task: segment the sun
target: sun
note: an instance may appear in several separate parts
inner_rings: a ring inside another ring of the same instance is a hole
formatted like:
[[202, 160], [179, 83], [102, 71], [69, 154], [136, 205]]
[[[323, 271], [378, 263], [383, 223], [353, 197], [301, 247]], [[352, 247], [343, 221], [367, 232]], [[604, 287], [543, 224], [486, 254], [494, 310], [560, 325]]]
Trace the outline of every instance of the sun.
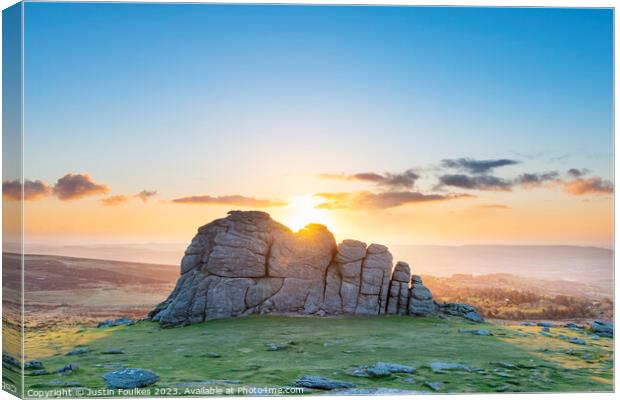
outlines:
[[285, 212], [282, 219], [284, 224], [296, 232], [303, 228], [310, 223], [316, 223], [324, 225], [328, 227], [331, 225], [331, 221], [328, 210], [314, 208], [322, 202], [320, 198], [315, 197], [311, 195], [305, 195], [303, 196], [297, 196], [293, 197], [283, 211]]

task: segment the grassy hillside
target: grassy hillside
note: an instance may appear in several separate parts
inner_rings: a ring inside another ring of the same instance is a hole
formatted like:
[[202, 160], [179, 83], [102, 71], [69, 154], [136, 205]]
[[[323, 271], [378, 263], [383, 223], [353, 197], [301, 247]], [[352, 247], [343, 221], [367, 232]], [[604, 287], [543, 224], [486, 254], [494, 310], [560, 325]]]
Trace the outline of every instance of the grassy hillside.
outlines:
[[[156, 304], [165, 299], [174, 286], [179, 272], [179, 266], [150, 264], [42, 255], [26, 255], [24, 260], [25, 278], [25, 323], [27, 327], [42, 327], [63, 326], [75, 324], [95, 324], [100, 320], [128, 315], [133, 318], [143, 318]], [[21, 293], [11, 292], [11, 288], [19, 287], [21, 280], [21, 262], [19, 256], [11, 253], [3, 253], [3, 289], [5, 294], [13, 293], [2, 300], [5, 310], [4, 319], [11, 319], [6, 310], [22, 311], [20, 305]]]
[[[37, 359], [43, 362], [47, 370], [54, 371], [69, 363], [79, 363], [79, 369], [65, 376], [57, 374], [26, 377], [26, 388], [40, 390], [57, 388], [58, 381], [90, 388], [104, 388], [103, 373], [123, 367], [136, 367], [148, 369], [160, 375], [162, 380], [151, 388], [170, 388], [169, 395], [183, 395], [186, 388], [217, 387], [280, 387], [293, 385], [296, 379], [303, 375], [317, 375], [354, 383], [360, 388], [392, 388], [411, 391], [431, 391], [427, 383], [440, 383], [440, 392], [555, 391], [612, 391], [612, 340], [603, 338], [594, 340], [585, 334], [562, 328], [552, 328], [548, 336], [543, 336], [539, 327], [475, 325], [454, 317], [450, 319], [398, 317], [394, 316], [321, 318], [308, 317], [252, 316], [243, 318], [213, 321], [181, 328], [162, 329], [155, 323], [144, 321], [135, 325], [103, 329], [91, 328], [75, 328], [28, 330], [26, 337], [27, 360]], [[380, 378], [355, 377], [347, 374], [347, 369], [378, 362], [400, 363], [416, 367], [412, 375], [400, 373]], [[463, 363], [469, 371], [434, 372], [428, 365], [433, 362]], [[458, 330], [484, 328], [495, 336], [478, 336]], [[78, 356], [65, 354], [78, 346], [85, 346], [89, 351]], [[587, 345], [573, 344], [559, 335], [583, 338]], [[286, 347], [277, 351], [267, 351], [269, 342]], [[124, 354], [102, 354], [109, 349], [123, 350]]]

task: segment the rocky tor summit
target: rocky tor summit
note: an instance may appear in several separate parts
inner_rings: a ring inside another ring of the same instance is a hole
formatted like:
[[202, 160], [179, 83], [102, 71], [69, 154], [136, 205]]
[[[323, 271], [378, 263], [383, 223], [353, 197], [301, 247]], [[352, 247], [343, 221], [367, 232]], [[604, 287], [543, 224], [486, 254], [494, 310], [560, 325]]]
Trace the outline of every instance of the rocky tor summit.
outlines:
[[368, 245], [358, 240], [345, 240], [337, 244], [332, 233], [323, 225], [311, 224], [296, 233], [274, 220], [266, 213], [258, 211], [231, 211], [226, 218], [218, 219], [201, 227], [187, 249], [181, 263], [181, 274], [172, 293], [149, 314], [149, 318], [164, 325], [186, 325], [215, 319], [266, 313], [317, 315], [381, 315], [385, 314], [423, 316], [442, 314], [459, 315], [475, 321], [483, 321], [472, 307], [465, 304], [435, 302], [419, 276], [412, 275], [408, 264], [400, 261], [394, 265], [392, 256], [387, 247], [379, 244]]

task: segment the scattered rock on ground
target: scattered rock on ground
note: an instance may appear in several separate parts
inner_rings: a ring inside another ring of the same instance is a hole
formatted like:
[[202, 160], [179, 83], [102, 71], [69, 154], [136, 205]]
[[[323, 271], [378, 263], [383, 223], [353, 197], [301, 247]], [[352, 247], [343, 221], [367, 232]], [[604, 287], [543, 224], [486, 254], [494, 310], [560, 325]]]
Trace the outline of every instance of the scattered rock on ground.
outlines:
[[65, 365], [56, 371], [56, 373], [67, 374], [77, 370], [79, 368], [78, 364], [74, 363], [70, 363]]
[[4, 365], [5, 363], [13, 367], [21, 368], [21, 365], [19, 361], [12, 356], [8, 354], [3, 352], [2, 355], [2, 360]]
[[117, 370], [112, 372], [106, 373], [103, 377], [107, 387], [111, 389], [129, 389], [149, 386], [160, 380], [159, 376], [151, 371], [139, 368], [127, 368], [125, 369]]
[[376, 365], [366, 368], [366, 370], [367, 374], [371, 377], [385, 377], [391, 375], [391, 373], [388, 368], [384, 365], [380, 365], [376, 364]]
[[573, 338], [568, 341], [571, 343], [581, 345], [586, 345], [586, 341], [580, 338]]
[[539, 322], [535, 325], [542, 327], [549, 327], [547, 328], [555, 327], [555, 325], [551, 323], [547, 322]]
[[303, 387], [321, 389], [327, 390], [340, 389], [346, 389], [353, 388], [356, 386], [354, 384], [347, 382], [339, 381], [319, 376], [303, 376], [296, 381], [296, 385]]
[[476, 311], [474, 307], [470, 305], [462, 303], [444, 303], [439, 305], [439, 311], [444, 314], [453, 316], [457, 316], [462, 317], [473, 322], [480, 323], [484, 322], [484, 319]]
[[3, 367], [13, 371], [20, 370], [21, 372], [21, 363], [15, 358], [8, 354], [3, 352], [2, 355], [2, 365]]
[[383, 367], [387, 369], [389, 372], [394, 373], [408, 373], [410, 374], [415, 372], [415, 368], [410, 366], [399, 364], [380, 362], [378, 362], [374, 365], [378, 367]]
[[122, 317], [115, 320], [106, 320], [99, 323], [98, 322], [97, 328], [106, 328], [123, 325], [132, 325], [136, 323], [136, 321], [134, 320], [129, 319], [126, 315]]
[[468, 313], [464, 315], [464, 318], [473, 322], [480, 323], [484, 322], [484, 319], [476, 312], [471, 311], [473, 312], [468, 312]]
[[598, 320], [596, 320], [591, 323], [591, 329], [592, 331], [600, 336], [613, 338], [614, 330], [613, 324], [611, 323], [606, 322]]
[[381, 362], [377, 362], [377, 363], [371, 366], [362, 366], [348, 369], [347, 372], [350, 375], [360, 377], [385, 377], [390, 375], [393, 373], [406, 373], [410, 374], [414, 372], [416, 368], [405, 365]]
[[126, 353], [122, 350], [120, 349], [106, 349], [102, 351], [101, 350], [101, 354], [122, 354]]
[[464, 364], [456, 363], [436, 362], [434, 362], [430, 363], [430, 368], [431, 368], [433, 372], [442, 372], [447, 370], [451, 370], [453, 371], [457, 370], [464, 371], [471, 371], [470, 367]]
[[32, 360], [30, 361], [25, 363], [23, 367], [27, 370], [33, 369], [31, 370], [39, 370], [44, 369], [44, 366], [42, 362], [38, 360]]
[[90, 350], [84, 347], [78, 347], [66, 353], [67, 356], [79, 355], [84, 354], [89, 352]]
[[30, 374], [30, 375], [35, 376], [47, 375], [51, 373], [50, 372], [44, 369], [36, 369], [38, 370], [33, 370]]

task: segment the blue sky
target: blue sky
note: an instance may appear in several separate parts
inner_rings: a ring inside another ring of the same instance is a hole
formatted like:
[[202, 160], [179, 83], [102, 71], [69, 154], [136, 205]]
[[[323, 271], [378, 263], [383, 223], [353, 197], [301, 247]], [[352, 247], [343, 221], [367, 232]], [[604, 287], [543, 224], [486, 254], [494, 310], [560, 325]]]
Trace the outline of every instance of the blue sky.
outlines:
[[[390, 158], [396, 169], [462, 154], [475, 156], [547, 153], [552, 156], [594, 157], [595, 168], [608, 175], [612, 140], [612, 14], [611, 10], [348, 7], [158, 5], [29, 3], [26, 7], [26, 137], [32, 144], [33, 173], [49, 172], [53, 176], [68, 169], [83, 168], [107, 175], [130, 168], [150, 173], [156, 161], [173, 170], [180, 156], [197, 163], [206, 153], [187, 154], [187, 149], [206, 148], [214, 138], [223, 147], [237, 143], [236, 135], [246, 135], [250, 143], [258, 143], [266, 136], [276, 141], [298, 140], [317, 149], [340, 136], [361, 154], [377, 154], [376, 161], [359, 167], [388, 169], [384, 162]], [[394, 142], [409, 149], [394, 155]]]
[[401, 171], [418, 166], [431, 167], [446, 158], [469, 157], [477, 159], [512, 158], [522, 161], [512, 172], [562, 170], [571, 167], [586, 168], [604, 179], [612, 178], [613, 12], [605, 9], [556, 9], [272, 6], [26, 3], [25, 15], [25, 98], [26, 176], [51, 182], [68, 172], [87, 172], [120, 193], [155, 187], [162, 196], [245, 193], [261, 197], [291, 196], [298, 188], [265, 185], [286, 175], [375, 171]]

